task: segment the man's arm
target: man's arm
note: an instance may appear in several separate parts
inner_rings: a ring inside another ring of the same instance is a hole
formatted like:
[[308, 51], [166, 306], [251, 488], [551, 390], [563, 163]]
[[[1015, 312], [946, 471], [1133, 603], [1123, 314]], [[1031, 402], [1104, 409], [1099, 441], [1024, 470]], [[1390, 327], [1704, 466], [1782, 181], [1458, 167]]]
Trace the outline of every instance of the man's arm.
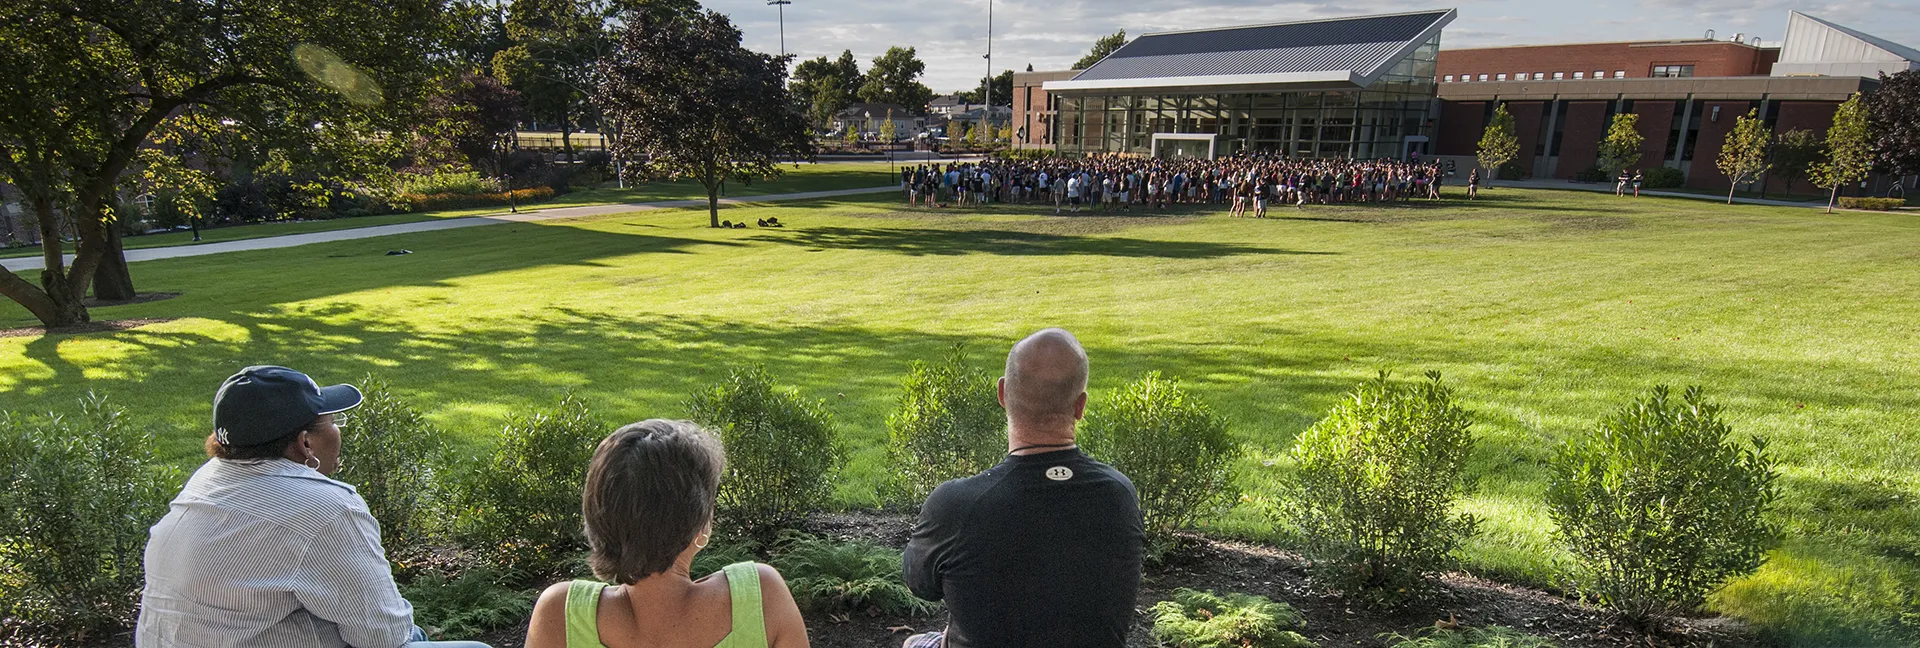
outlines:
[[299, 580], [293, 593], [305, 609], [314, 616], [337, 625], [341, 638], [349, 645], [364, 648], [398, 648], [410, 640], [413, 626], [411, 605], [398, 592], [380, 542], [377, 523], [366, 511], [350, 508], [319, 533], [310, 544], [298, 570]]
[[923, 505], [903, 555], [903, 578], [914, 595], [927, 601], [939, 601], [944, 599], [942, 567], [952, 546], [956, 541], [953, 531], [956, 526], [951, 521], [961, 513], [953, 503], [950, 490], [943, 485], [932, 493]]

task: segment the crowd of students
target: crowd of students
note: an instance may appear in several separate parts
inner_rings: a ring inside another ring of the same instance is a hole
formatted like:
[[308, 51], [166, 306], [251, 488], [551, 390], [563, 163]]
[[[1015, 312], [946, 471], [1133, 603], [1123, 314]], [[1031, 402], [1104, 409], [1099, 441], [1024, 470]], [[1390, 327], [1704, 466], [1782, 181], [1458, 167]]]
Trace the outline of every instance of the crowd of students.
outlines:
[[1382, 202], [1438, 199], [1447, 174], [1439, 164], [1395, 160], [1301, 159], [1262, 155], [1243, 155], [1210, 160], [1109, 157], [1033, 160], [992, 159], [978, 162], [915, 165], [902, 170], [900, 182], [910, 205], [969, 207], [992, 203], [1051, 204], [1060, 212], [1131, 210], [1135, 206], [1160, 210], [1176, 205], [1230, 205], [1233, 216], [1264, 216], [1268, 206]]

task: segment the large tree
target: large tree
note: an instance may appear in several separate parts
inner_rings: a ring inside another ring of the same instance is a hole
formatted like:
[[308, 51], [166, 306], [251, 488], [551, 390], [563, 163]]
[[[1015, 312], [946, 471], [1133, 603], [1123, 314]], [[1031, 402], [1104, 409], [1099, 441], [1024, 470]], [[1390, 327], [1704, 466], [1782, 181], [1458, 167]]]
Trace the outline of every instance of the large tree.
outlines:
[[933, 91], [918, 80], [925, 74], [925, 63], [919, 59], [915, 48], [890, 47], [885, 53], [874, 59], [858, 92], [860, 100], [873, 103], [895, 103], [917, 113], [923, 110], [933, 96]]
[[1750, 183], [1761, 177], [1771, 165], [1769, 151], [1772, 137], [1757, 114], [1757, 109], [1750, 109], [1748, 114], [1737, 118], [1734, 128], [1728, 134], [1716, 161], [1717, 168], [1730, 180], [1730, 186], [1727, 204], [1732, 204], [1736, 188], [1741, 184]]
[[[449, 75], [441, 80], [440, 87], [428, 100], [427, 123], [417, 134], [416, 148], [429, 152], [426, 160], [416, 159], [416, 165], [426, 162], [456, 162], [492, 175], [499, 174], [505, 149], [503, 136], [511, 132], [522, 114], [522, 96], [493, 77], [469, 71]], [[435, 152], [453, 159], [433, 159]]]
[[[1013, 90], [1013, 70], [1006, 70], [993, 77], [982, 77], [974, 89], [955, 93], [956, 97], [968, 103], [985, 103], [987, 95], [991, 95], [993, 106], [1011, 106]], [[989, 94], [989, 84], [992, 90]]]
[[[124, 0], [74, 3], [55, 0], [11, 0], [0, 4], [0, 46], [8, 62], [0, 67], [0, 178], [20, 189], [42, 229], [44, 266], [39, 285], [0, 269], [0, 293], [19, 303], [52, 328], [89, 321], [83, 298], [104, 262], [110, 279], [95, 289], [98, 296], [109, 299], [133, 296], [114, 224], [115, 187], [156, 128], [184, 114], [277, 110], [309, 117], [306, 127], [407, 103], [427, 64], [426, 50], [441, 37], [439, 0], [323, 0], [262, 4], [224, 0]], [[79, 238], [71, 266], [64, 259], [57, 214], [71, 218]]]
[[1906, 70], [1891, 76], [1882, 75], [1880, 87], [1864, 96], [1867, 116], [1867, 130], [1871, 134], [1876, 163], [1881, 169], [1899, 176], [1920, 175], [1920, 71]]
[[527, 115], [559, 130], [566, 159], [572, 160], [574, 153], [571, 135], [586, 125], [596, 125], [598, 115], [589, 99], [600, 81], [601, 62], [615, 45], [609, 23], [620, 6], [609, 0], [512, 0], [504, 26], [512, 44], [493, 56], [492, 73], [524, 97]]
[[794, 69], [790, 90], [797, 100], [805, 103], [807, 113], [817, 127], [830, 124], [835, 113], [858, 101], [858, 90], [864, 81], [855, 58], [850, 50], [845, 50], [838, 58], [831, 60], [824, 56], [799, 63]]
[[1121, 30], [1111, 35], [1098, 39], [1093, 46], [1089, 54], [1082, 58], [1073, 65], [1072, 69], [1079, 70], [1090, 68], [1098, 62], [1127, 44], [1128, 40], [1125, 31]]
[[741, 32], [722, 14], [709, 11], [671, 20], [638, 12], [625, 15], [626, 30], [608, 61], [597, 99], [608, 116], [626, 125], [613, 139], [612, 156], [627, 163], [623, 171], [635, 179], [691, 178], [707, 189], [711, 226], [719, 227], [718, 198], [720, 184], [728, 179], [744, 182], [779, 176], [782, 157], [810, 157], [814, 149], [806, 119], [788, 95], [787, 58], [754, 53], [740, 46]]
[[1485, 130], [1477, 148], [1477, 161], [1481, 167], [1488, 169], [1489, 173], [1484, 179], [1489, 186], [1498, 173], [1498, 169], [1516, 156], [1519, 148], [1515, 120], [1506, 109], [1504, 104], [1499, 104], [1496, 108], [1493, 116]]

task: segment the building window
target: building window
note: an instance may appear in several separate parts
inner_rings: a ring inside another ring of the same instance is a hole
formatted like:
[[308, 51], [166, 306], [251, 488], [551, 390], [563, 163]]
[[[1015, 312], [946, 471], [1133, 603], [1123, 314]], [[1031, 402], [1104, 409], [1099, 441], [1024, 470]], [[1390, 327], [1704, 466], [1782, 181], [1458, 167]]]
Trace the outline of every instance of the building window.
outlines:
[[1573, 79], [1578, 80], [1584, 79], [1584, 72], [1577, 71], [1573, 73]]
[[1625, 78], [1627, 73], [1623, 70], [1616, 70], [1613, 74], [1613, 78]]
[[1479, 73], [1477, 80], [1480, 81], [1488, 81], [1488, 74], [1484, 73]]
[[1566, 76], [1564, 72], [1554, 72], [1552, 78], [1555, 80], [1563, 80]]
[[1660, 78], [1693, 77], [1694, 65], [1661, 65], [1652, 67], [1652, 77]]
[[1545, 80], [1545, 73], [1536, 72], [1532, 74], [1532, 79], [1536, 81]]
[[1444, 80], [1446, 82], [1454, 82], [1455, 78], [1454, 75], [1445, 75]]
[[1606, 78], [1605, 72], [1602, 70], [1595, 70], [1592, 75], [1592, 78], [1597, 80]]
[[1500, 73], [1496, 75], [1496, 80], [1501, 81], [1508, 81], [1508, 74], [1504, 73]]

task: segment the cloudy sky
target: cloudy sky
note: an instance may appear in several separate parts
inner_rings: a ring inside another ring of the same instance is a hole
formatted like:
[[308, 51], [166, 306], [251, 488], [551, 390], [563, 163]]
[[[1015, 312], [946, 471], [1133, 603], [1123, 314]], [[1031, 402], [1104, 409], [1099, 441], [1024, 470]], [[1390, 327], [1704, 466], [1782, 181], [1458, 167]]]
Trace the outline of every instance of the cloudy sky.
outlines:
[[[994, 69], [1064, 69], [1086, 53], [1095, 38], [1123, 29], [1131, 35], [1147, 32], [1455, 7], [1460, 15], [1443, 33], [1442, 48], [1526, 44], [1700, 37], [1710, 28], [1722, 39], [1740, 32], [1774, 41], [1783, 37], [1788, 10], [1794, 9], [1896, 42], [1920, 48], [1920, 12], [1916, 0], [1791, 1], [1767, 0], [1462, 0], [1453, 3], [1411, 4], [1381, 0], [1338, 0], [1330, 2], [1294, 2], [1263, 0], [993, 0]], [[988, 69], [982, 56], [986, 51], [987, 0], [794, 0], [786, 8], [786, 49], [806, 59], [851, 50], [865, 65], [892, 45], [914, 46], [929, 66], [925, 82], [939, 93], [974, 87]], [[766, 52], [779, 51], [780, 29], [776, 11], [763, 0], [704, 0], [706, 7], [729, 14], [744, 31], [747, 47]]]

